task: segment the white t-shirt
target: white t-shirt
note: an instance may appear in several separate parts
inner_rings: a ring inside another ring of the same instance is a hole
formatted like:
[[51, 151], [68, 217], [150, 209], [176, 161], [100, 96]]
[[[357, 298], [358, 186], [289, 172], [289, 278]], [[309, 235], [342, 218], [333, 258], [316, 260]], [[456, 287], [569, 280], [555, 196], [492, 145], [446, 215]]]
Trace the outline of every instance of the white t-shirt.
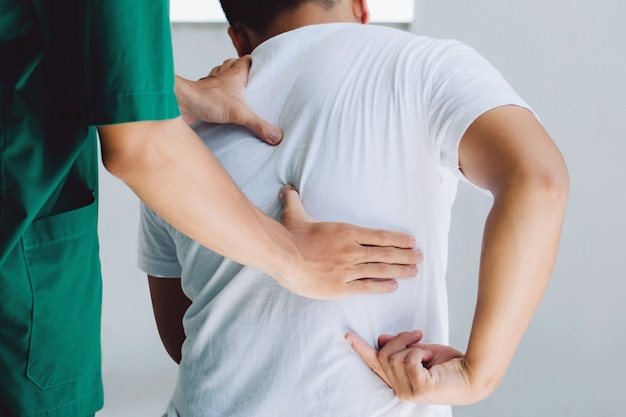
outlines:
[[167, 415], [189, 417], [362, 417], [387, 416], [438, 417], [451, 415], [450, 407], [401, 403], [390, 388], [371, 371], [344, 340], [344, 333], [354, 331], [375, 347], [377, 336], [421, 328], [425, 342], [447, 344], [448, 318], [445, 280], [450, 216], [459, 177], [457, 148], [464, 131], [479, 115], [495, 107], [510, 104], [526, 106], [496, 70], [472, 49], [456, 41], [436, 40], [378, 26], [341, 23], [307, 26], [276, 36], [255, 49], [246, 97], [253, 110], [285, 131], [284, 143], [274, 148], [261, 142], [243, 127], [202, 124], [195, 129], [253, 203], [269, 215], [279, 219], [281, 208], [277, 192], [287, 182], [299, 188], [307, 213], [318, 219], [403, 231], [415, 235], [425, 256], [418, 279], [403, 280], [393, 294], [352, 296], [338, 301], [315, 301], [292, 294], [263, 272], [227, 260], [182, 235], [145, 206], [142, 210], [139, 265], [148, 274], [165, 277], [182, 276], [183, 291], [193, 302], [184, 318], [186, 337], [177, 387]]

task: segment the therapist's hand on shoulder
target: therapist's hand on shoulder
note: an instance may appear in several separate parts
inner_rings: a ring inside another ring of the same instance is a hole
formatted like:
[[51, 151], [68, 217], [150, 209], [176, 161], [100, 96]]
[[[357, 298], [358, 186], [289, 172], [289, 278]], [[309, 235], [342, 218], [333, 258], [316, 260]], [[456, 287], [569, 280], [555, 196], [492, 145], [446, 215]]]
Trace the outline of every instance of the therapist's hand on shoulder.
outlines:
[[214, 68], [208, 76], [196, 81], [190, 81], [178, 76], [176, 78], [175, 90], [181, 112], [186, 122], [190, 124], [196, 120], [200, 120], [213, 123], [231, 123], [247, 127], [266, 143], [274, 145], [279, 144], [283, 137], [282, 131], [252, 111], [246, 103], [244, 94], [251, 62], [250, 54], [240, 58], [227, 60], [221, 65]]
[[280, 197], [284, 207], [281, 223], [292, 235], [302, 255], [302, 260], [297, 264], [299, 269], [283, 277], [275, 277], [279, 283], [294, 293], [312, 298], [327, 299], [335, 299], [358, 293], [387, 293], [395, 291], [398, 287], [397, 279], [415, 277], [418, 273], [418, 264], [422, 262], [423, 255], [415, 249], [416, 243], [415, 239], [404, 233], [375, 229], [369, 229], [343, 223], [321, 222], [309, 216], [304, 209], [298, 192], [292, 185], [285, 185], [280, 192]]

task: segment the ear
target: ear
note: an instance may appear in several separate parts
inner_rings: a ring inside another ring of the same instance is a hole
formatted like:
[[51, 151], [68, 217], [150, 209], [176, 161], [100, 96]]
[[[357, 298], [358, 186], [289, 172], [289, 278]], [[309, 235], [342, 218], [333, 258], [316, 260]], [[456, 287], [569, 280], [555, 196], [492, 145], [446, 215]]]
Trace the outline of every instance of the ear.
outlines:
[[366, 0], [352, 0], [352, 4], [353, 12], [354, 16], [363, 24], [368, 24], [370, 21], [370, 13], [368, 5]]
[[253, 48], [247, 32], [243, 27], [237, 27], [229, 26], [228, 30], [228, 34], [239, 56], [240, 57], [251, 53]]

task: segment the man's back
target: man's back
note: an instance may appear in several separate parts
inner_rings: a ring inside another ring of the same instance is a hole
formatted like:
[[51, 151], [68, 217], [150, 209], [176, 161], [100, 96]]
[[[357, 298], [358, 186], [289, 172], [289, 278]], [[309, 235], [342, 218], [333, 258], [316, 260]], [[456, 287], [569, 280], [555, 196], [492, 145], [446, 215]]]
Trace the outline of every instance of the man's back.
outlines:
[[274, 149], [255, 140], [247, 130], [229, 126], [200, 125], [196, 129], [247, 196], [266, 213], [278, 218], [281, 208], [276, 191], [287, 182], [299, 188], [307, 211], [316, 218], [405, 231], [417, 237], [425, 258], [419, 278], [401, 283], [395, 294], [353, 297], [336, 301], [316, 301], [293, 295], [275, 283], [268, 275], [226, 260], [196, 244], [145, 210], [140, 264], [148, 273], [159, 276], [182, 276], [185, 293], [194, 301], [185, 317], [186, 336], [178, 385], [170, 415], [197, 416], [449, 416], [450, 408], [400, 403], [390, 388], [369, 370], [343, 339], [345, 333], [352, 330], [374, 345], [377, 335], [421, 328], [428, 343], [447, 344], [447, 309], [445, 277], [449, 220], [459, 174], [457, 146], [467, 126], [487, 110], [505, 104], [525, 105], [492, 68], [467, 47], [455, 42], [430, 40], [383, 27], [336, 23], [303, 27], [277, 36], [256, 47], [246, 97], [252, 108], [285, 131], [284, 143]]

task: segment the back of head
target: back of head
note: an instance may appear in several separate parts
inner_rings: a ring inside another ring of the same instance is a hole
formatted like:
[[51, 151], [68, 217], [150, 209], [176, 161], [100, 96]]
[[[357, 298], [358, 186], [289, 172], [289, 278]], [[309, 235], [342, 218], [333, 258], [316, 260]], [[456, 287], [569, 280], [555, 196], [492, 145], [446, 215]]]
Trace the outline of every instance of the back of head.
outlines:
[[231, 26], [243, 25], [258, 34], [263, 34], [274, 19], [282, 13], [288, 11], [295, 9], [305, 3], [317, 3], [328, 9], [332, 8], [335, 4], [342, 0], [220, 0], [222, 8]]

